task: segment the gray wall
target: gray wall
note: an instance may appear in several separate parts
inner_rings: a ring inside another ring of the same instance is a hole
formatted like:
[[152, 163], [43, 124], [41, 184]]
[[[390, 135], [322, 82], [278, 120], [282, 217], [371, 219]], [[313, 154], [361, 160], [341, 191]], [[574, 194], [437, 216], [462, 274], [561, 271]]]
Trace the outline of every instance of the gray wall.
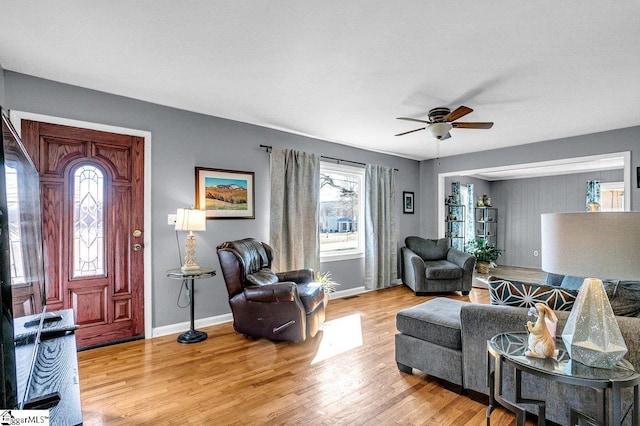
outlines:
[[[167, 269], [179, 266], [176, 237], [172, 227], [167, 225], [167, 214], [172, 213], [179, 207], [187, 207], [195, 203], [194, 167], [198, 166], [255, 172], [256, 180], [256, 220], [214, 220], [208, 222], [206, 233], [197, 234], [197, 260], [200, 265], [212, 265], [219, 269], [215, 247], [223, 241], [250, 236], [267, 241], [269, 234], [269, 155], [258, 145], [263, 144], [312, 152], [322, 155], [383, 165], [399, 169], [397, 177], [397, 206], [400, 243], [406, 236], [414, 234], [420, 225], [420, 208], [416, 205], [416, 215], [403, 215], [401, 208], [402, 191], [420, 192], [419, 165], [418, 161], [380, 154], [247, 124], [189, 112], [6, 71], [5, 76], [6, 107], [17, 110], [147, 131], [152, 132], [151, 153], [151, 174], [152, 220], [150, 232], [152, 244], [145, 252], [152, 256], [153, 282], [153, 326], [158, 327], [189, 320], [188, 310], [176, 307], [180, 283], [166, 278], [165, 273]], [[219, 274], [213, 279], [197, 283], [196, 318], [203, 318], [230, 313], [223, 277]], [[363, 260], [324, 263], [320, 269], [331, 271], [333, 279], [341, 284], [339, 291], [363, 285], [364, 267]], [[180, 235], [181, 245], [185, 235]]]
[[485, 180], [472, 177], [468, 176], [451, 176], [445, 178], [445, 195], [451, 194], [451, 183], [455, 182], [459, 182], [462, 184], [474, 184], [474, 193], [475, 201], [484, 194], [491, 196], [491, 182]]
[[4, 73], [4, 68], [3, 70], [1, 63], [0, 65], [0, 106], [5, 106], [5, 92]]
[[421, 206], [422, 211], [420, 228], [423, 235], [437, 235], [438, 225], [437, 203], [432, 202], [438, 198], [437, 185], [437, 177], [439, 173], [453, 173], [461, 171], [477, 169], [479, 164], [486, 168], [577, 157], [627, 151], [631, 151], [631, 189], [630, 194], [631, 210], [640, 212], [640, 190], [636, 186], [636, 168], [640, 166], [640, 126], [536, 143], [442, 158], [435, 160], [429, 160], [421, 162], [420, 170]]
[[534, 250], [540, 252], [540, 240], [541, 236], [540, 215], [544, 213], [585, 211], [586, 185], [587, 180], [599, 180], [603, 182], [623, 181], [623, 170], [618, 170], [605, 171], [533, 178], [508, 180], [491, 182], [491, 192], [493, 206], [499, 208], [498, 236], [498, 247], [505, 251], [496, 263], [506, 265], [541, 268], [541, 256], [534, 256]]

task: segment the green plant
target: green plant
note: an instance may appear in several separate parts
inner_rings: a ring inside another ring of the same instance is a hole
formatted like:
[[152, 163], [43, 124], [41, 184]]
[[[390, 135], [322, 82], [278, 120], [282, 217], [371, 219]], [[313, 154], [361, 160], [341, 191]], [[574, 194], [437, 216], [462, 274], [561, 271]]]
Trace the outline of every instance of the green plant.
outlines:
[[493, 265], [495, 264], [495, 262], [501, 254], [502, 250], [498, 249], [494, 244], [487, 242], [484, 238], [479, 238], [469, 242], [466, 251], [470, 254], [476, 257], [477, 260], [481, 262], [487, 262]]
[[331, 272], [326, 272], [324, 273], [316, 273], [315, 281], [321, 284], [324, 293], [331, 293], [336, 291], [335, 287], [340, 284], [335, 283], [331, 277]]

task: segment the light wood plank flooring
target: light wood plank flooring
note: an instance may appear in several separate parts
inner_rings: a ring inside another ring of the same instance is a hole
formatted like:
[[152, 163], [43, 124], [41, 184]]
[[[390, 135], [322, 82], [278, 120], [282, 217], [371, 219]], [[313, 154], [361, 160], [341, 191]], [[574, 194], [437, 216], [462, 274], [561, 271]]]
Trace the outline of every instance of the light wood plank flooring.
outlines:
[[[328, 306], [326, 328], [314, 338], [299, 344], [247, 340], [233, 330], [231, 323], [205, 328], [210, 338], [198, 344], [186, 345], [176, 343], [176, 335], [132, 342], [80, 352], [79, 363], [83, 413], [85, 425], [240, 425], [244, 424], [343, 425], [485, 425], [486, 405], [445, 389], [440, 381], [414, 370], [414, 376], [398, 372], [394, 358], [395, 315], [398, 310], [426, 301], [431, 297], [416, 297], [405, 285], [350, 298], [331, 300]], [[447, 297], [479, 303], [489, 303], [488, 290], [474, 288], [469, 296], [451, 295]], [[514, 415], [498, 408], [492, 415], [492, 425], [514, 425]]]

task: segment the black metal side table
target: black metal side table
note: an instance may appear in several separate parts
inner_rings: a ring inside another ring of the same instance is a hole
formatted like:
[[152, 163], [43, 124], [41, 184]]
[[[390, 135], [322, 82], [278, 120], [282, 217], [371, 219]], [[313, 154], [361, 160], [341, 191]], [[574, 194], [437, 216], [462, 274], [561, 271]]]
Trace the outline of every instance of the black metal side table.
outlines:
[[[489, 405], [486, 412], [487, 426], [490, 426], [490, 416], [496, 402], [516, 415], [516, 425], [525, 426], [525, 410], [516, 404], [520, 403], [535, 404], [539, 406], [538, 425], [545, 425], [545, 401], [541, 400], [522, 398], [522, 371], [544, 379], [595, 389], [601, 396], [602, 404], [598, 411], [599, 420], [571, 408], [570, 413], [570, 422], [575, 426], [580, 418], [594, 425], [620, 425], [622, 421], [622, 406], [621, 389], [633, 387], [634, 397], [632, 424], [638, 426], [640, 402], [639, 392], [640, 376], [629, 362], [623, 359], [612, 369], [593, 368], [571, 360], [561, 338], [556, 338], [556, 348], [560, 352], [556, 358], [543, 359], [526, 357], [528, 335], [524, 333], [504, 333], [495, 336], [487, 342], [487, 377], [489, 388]], [[515, 402], [506, 401], [502, 393], [502, 369], [506, 365], [514, 369]]]
[[177, 341], [181, 343], [196, 343], [207, 339], [208, 336], [206, 332], [196, 330], [194, 323], [194, 283], [196, 279], [204, 279], [211, 278], [217, 274], [214, 268], [201, 268], [197, 270], [190, 270], [184, 271], [178, 268], [167, 271], [167, 277], [174, 279], [179, 279], [185, 281], [187, 285], [187, 289], [190, 293], [190, 329], [186, 332], [177, 337]]

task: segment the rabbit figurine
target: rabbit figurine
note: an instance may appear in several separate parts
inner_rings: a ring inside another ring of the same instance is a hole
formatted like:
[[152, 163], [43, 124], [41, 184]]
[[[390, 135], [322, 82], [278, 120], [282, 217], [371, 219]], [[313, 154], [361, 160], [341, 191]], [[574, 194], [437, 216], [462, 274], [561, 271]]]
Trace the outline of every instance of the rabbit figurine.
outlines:
[[525, 353], [526, 356], [538, 358], [548, 358], [557, 356], [558, 352], [555, 348], [555, 340], [549, 331], [545, 320], [546, 316], [552, 323], [557, 323], [557, 318], [554, 312], [545, 303], [536, 303], [535, 306], [539, 314], [535, 324], [531, 321], [527, 321], [527, 329], [529, 333], [528, 340], [528, 349]]

